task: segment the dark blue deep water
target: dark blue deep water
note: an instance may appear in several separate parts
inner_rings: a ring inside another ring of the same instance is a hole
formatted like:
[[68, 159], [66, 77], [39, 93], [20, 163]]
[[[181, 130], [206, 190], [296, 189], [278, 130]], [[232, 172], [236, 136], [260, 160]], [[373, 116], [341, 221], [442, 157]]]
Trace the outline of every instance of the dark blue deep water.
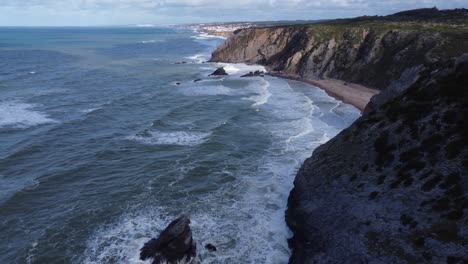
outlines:
[[[146, 240], [156, 235], [174, 218], [183, 212], [191, 216], [194, 235], [199, 249], [198, 261], [202, 263], [286, 263], [288, 258], [287, 239], [290, 235], [284, 223], [284, 211], [296, 170], [316, 147], [330, 139], [359, 116], [358, 110], [342, 104], [315, 87], [271, 77], [239, 78], [240, 75], [258, 67], [242, 65], [225, 65], [230, 77], [207, 77], [219, 64], [206, 63], [213, 48], [224, 40], [199, 36], [190, 31], [176, 28], [0, 28], [0, 263], [138, 263], [139, 249]], [[219, 248], [216, 254], [206, 252], [203, 246], [211, 242]], [[200, 77], [204, 81], [192, 82]]]

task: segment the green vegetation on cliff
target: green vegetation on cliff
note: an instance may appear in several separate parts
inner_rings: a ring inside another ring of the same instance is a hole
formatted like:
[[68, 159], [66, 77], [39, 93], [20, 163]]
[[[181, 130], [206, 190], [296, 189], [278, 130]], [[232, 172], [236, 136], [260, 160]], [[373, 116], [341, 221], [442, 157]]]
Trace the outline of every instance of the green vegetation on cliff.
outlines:
[[[415, 76], [426, 66], [451, 57], [456, 57], [468, 52], [468, 9], [439, 11], [435, 9], [424, 9], [404, 12], [384, 17], [363, 17], [352, 19], [343, 19], [305, 25], [280, 26], [243, 29], [238, 31], [213, 53], [212, 61], [260, 63], [275, 71], [312, 79], [321, 78], [335, 78], [368, 86], [379, 89], [384, 89], [396, 81], [401, 81], [402, 75], [411, 80], [405, 72], [410, 71]], [[413, 71], [416, 66], [420, 71]]]
[[[325, 41], [333, 38], [339, 41], [347, 37], [343, 32], [349, 32], [350, 35], [358, 36], [365, 31], [370, 29], [375, 31], [376, 35], [382, 35], [391, 31], [395, 31], [424, 34], [439, 34], [445, 40], [443, 53], [449, 57], [457, 56], [468, 52], [468, 10], [464, 9], [440, 11], [432, 9], [422, 9], [403, 12], [394, 15], [383, 17], [364, 17], [352, 19], [342, 19], [313, 24], [307, 25], [307, 33], [310, 38], [314, 37], [321, 41]], [[354, 38], [354, 44], [360, 44], [360, 37]], [[429, 13], [429, 16], [424, 16], [424, 12]]]

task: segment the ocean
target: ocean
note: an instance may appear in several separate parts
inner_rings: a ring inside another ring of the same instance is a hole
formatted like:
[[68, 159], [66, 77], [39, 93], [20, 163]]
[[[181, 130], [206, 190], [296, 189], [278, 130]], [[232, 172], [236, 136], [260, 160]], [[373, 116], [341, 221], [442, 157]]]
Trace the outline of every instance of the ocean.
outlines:
[[[199, 34], [186, 29], [171, 27], [152, 28], [123, 27], [119, 28], [0, 28], [0, 263], [145, 263], [138, 260], [140, 247], [180, 214], [189, 214], [198, 250], [197, 261], [201, 263], [287, 263], [289, 255], [287, 240], [291, 235], [284, 222], [284, 211], [296, 172], [304, 160], [310, 156], [315, 148], [329, 140], [359, 117], [359, 111], [330, 97], [320, 89], [301, 83], [269, 76], [246, 78], [239, 77], [262, 66], [208, 63], [211, 51], [224, 40]], [[230, 75], [221, 77], [207, 77], [211, 72], [222, 65]], [[211, 253], [203, 247], [208, 243], [215, 245], [219, 251]]]

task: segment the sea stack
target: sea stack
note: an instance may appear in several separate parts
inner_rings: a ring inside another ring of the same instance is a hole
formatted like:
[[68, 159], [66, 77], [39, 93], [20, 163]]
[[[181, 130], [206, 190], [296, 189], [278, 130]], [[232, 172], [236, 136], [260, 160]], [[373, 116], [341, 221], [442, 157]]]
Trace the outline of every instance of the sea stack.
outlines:
[[228, 75], [224, 68], [222, 67], [221, 67], [217, 69], [211, 74], [208, 76], [223, 76]]
[[140, 254], [140, 259], [143, 260], [153, 259], [152, 264], [169, 263], [177, 263], [183, 260], [188, 260], [196, 256], [196, 246], [192, 237], [192, 233], [190, 227], [190, 219], [185, 215], [184, 214], [169, 224], [167, 228], [163, 231], [161, 233], [157, 239], [152, 239], [143, 245]]

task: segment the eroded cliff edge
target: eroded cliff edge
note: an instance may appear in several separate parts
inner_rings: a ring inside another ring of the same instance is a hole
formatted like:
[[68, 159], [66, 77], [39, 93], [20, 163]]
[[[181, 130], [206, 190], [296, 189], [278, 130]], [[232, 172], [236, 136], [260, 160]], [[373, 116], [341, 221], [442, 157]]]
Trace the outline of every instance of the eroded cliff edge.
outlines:
[[294, 235], [290, 242], [292, 252], [291, 263], [467, 263], [466, 252], [468, 240], [468, 148], [468, 54], [468, 35], [466, 10], [439, 11], [435, 10], [418, 10], [383, 18], [363, 18], [323, 23], [315, 25], [248, 29], [238, 31], [213, 53], [213, 61], [257, 63], [268, 66], [270, 70], [307, 78], [335, 78], [383, 89], [382, 93], [374, 98], [360, 119], [329, 142], [318, 148], [299, 170], [289, 199], [286, 220]]

